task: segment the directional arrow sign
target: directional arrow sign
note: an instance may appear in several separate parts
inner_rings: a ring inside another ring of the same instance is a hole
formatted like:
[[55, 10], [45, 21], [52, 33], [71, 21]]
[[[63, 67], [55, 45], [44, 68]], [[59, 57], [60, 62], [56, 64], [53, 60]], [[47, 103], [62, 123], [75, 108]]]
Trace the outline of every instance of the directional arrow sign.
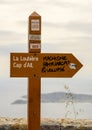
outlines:
[[42, 77], [72, 77], [82, 66], [82, 64], [71, 54], [64, 54], [60, 53], [62, 54], [50, 53], [11, 53], [11, 67], [10, 65], [11, 72], [10, 70], [11, 74], [11, 77], [35, 77], [33, 76]]
[[41, 77], [72, 77], [82, 66], [82, 64], [71, 54], [59, 54], [53, 53], [55, 54], [49, 53], [40, 53], [41, 51], [41, 17], [38, 13], [34, 12], [29, 16], [28, 41], [28, 53], [11, 53], [10, 58], [10, 76], [13, 77], [28, 77], [28, 130], [40, 130], [40, 109], [41, 83]]

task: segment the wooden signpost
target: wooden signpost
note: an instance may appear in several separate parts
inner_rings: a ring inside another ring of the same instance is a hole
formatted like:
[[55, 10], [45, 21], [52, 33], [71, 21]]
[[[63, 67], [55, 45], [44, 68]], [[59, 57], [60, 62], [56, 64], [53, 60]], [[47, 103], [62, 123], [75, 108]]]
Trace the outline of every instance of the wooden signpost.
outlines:
[[72, 77], [75, 73], [79, 72], [78, 71], [82, 66], [82, 64], [70, 53], [71, 54], [63, 53], [56, 53], [58, 54], [52, 53], [40, 53], [41, 51], [41, 16], [39, 15], [35, 12], [33, 12], [29, 17], [29, 22], [28, 41], [28, 48], [29, 52], [27, 53], [11, 53], [10, 58], [10, 76], [13, 77], [28, 77], [28, 130], [40, 130], [40, 102], [41, 90], [40, 92], [41, 86], [41, 77]]

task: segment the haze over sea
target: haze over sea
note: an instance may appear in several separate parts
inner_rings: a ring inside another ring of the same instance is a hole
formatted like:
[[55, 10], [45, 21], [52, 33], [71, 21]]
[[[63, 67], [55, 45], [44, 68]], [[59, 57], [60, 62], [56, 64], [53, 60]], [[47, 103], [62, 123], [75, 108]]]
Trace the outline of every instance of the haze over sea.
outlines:
[[[41, 106], [41, 118], [71, 118], [75, 119], [75, 114], [73, 108], [73, 106], [71, 105], [67, 107], [69, 108], [66, 108], [66, 104], [64, 103], [42, 103]], [[1, 106], [0, 109], [1, 113], [0, 111], [0, 116], [3, 117], [19, 117], [17, 118], [26, 117], [27, 119], [27, 105], [8, 105], [10, 104], [7, 105], [4, 107]], [[92, 119], [92, 103], [76, 103], [74, 107], [75, 107], [76, 113], [77, 114], [76, 117], [78, 119]]]
[[[59, 103], [50, 103], [52, 102], [48, 103], [45, 103], [41, 102], [41, 118], [63, 118], [67, 117], [71, 118], [75, 118], [75, 114], [76, 114], [76, 118], [88, 119], [92, 119], [92, 104], [90, 101], [89, 103], [87, 102], [82, 103], [76, 102], [78, 103], [74, 102], [74, 104], [69, 104], [66, 108], [66, 102], [62, 103], [63, 102]], [[12, 86], [12, 93], [9, 91], [5, 91], [4, 94], [5, 94], [7, 98], [0, 98], [0, 116], [3, 117], [27, 117], [27, 104], [16, 104], [18, 103], [12, 104], [14, 101], [22, 99], [23, 100], [24, 91], [21, 91], [20, 90], [21, 86], [20, 85], [20, 89], [19, 87], [16, 87], [16, 91], [20, 91], [20, 92], [21, 94], [21, 97], [20, 95], [20, 94], [19, 94], [14, 93], [13, 88]], [[1, 97], [2, 97], [3, 93], [0, 93]], [[27, 92], [27, 89], [24, 90]], [[24, 99], [26, 99], [25, 97]]]

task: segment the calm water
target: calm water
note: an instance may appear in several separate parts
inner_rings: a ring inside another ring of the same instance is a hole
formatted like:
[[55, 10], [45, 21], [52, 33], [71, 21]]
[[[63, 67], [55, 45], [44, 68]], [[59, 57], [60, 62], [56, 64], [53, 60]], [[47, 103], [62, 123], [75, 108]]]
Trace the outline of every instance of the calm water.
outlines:
[[[75, 106], [71, 105], [68, 105], [67, 108], [65, 103], [42, 103], [41, 106], [41, 117], [44, 118], [44, 117], [49, 118], [64, 118], [66, 117], [73, 118], [75, 117], [75, 113], [76, 115], [77, 113], [76, 118], [81, 118], [92, 119], [92, 103], [77, 103], [73, 105]], [[27, 106], [25, 105], [8, 105], [4, 107], [2, 106], [0, 106], [0, 116], [9, 117], [27, 117]]]
[[54, 103], [56, 104], [52, 103], [48, 103], [50, 104], [46, 103], [46, 105], [44, 102], [42, 105], [42, 114], [41, 112], [42, 117], [46, 117], [59, 118], [65, 118], [65, 117], [69, 118], [67, 117], [71, 118], [75, 118], [76, 115], [76, 118], [81, 118], [86, 119], [84, 118], [88, 119], [92, 119], [92, 104], [90, 103], [77, 103], [73, 105], [75, 106], [71, 105], [71, 104], [66, 107], [66, 104], [64, 103]]

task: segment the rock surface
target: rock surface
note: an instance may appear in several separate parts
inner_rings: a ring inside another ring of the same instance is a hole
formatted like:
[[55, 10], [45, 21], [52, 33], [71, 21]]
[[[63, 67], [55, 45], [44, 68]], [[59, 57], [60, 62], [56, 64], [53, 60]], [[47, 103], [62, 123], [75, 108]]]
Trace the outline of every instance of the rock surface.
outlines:
[[[44, 118], [46, 119], [41, 119], [41, 130], [92, 130], [92, 120], [82, 119], [84, 120], [80, 119], [75, 119], [77, 120], [69, 119], [50, 119]], [[23, 118], [7, 118], [1, 117], [0, 120], [0, 130], [27, 130], [27, 119]]]

